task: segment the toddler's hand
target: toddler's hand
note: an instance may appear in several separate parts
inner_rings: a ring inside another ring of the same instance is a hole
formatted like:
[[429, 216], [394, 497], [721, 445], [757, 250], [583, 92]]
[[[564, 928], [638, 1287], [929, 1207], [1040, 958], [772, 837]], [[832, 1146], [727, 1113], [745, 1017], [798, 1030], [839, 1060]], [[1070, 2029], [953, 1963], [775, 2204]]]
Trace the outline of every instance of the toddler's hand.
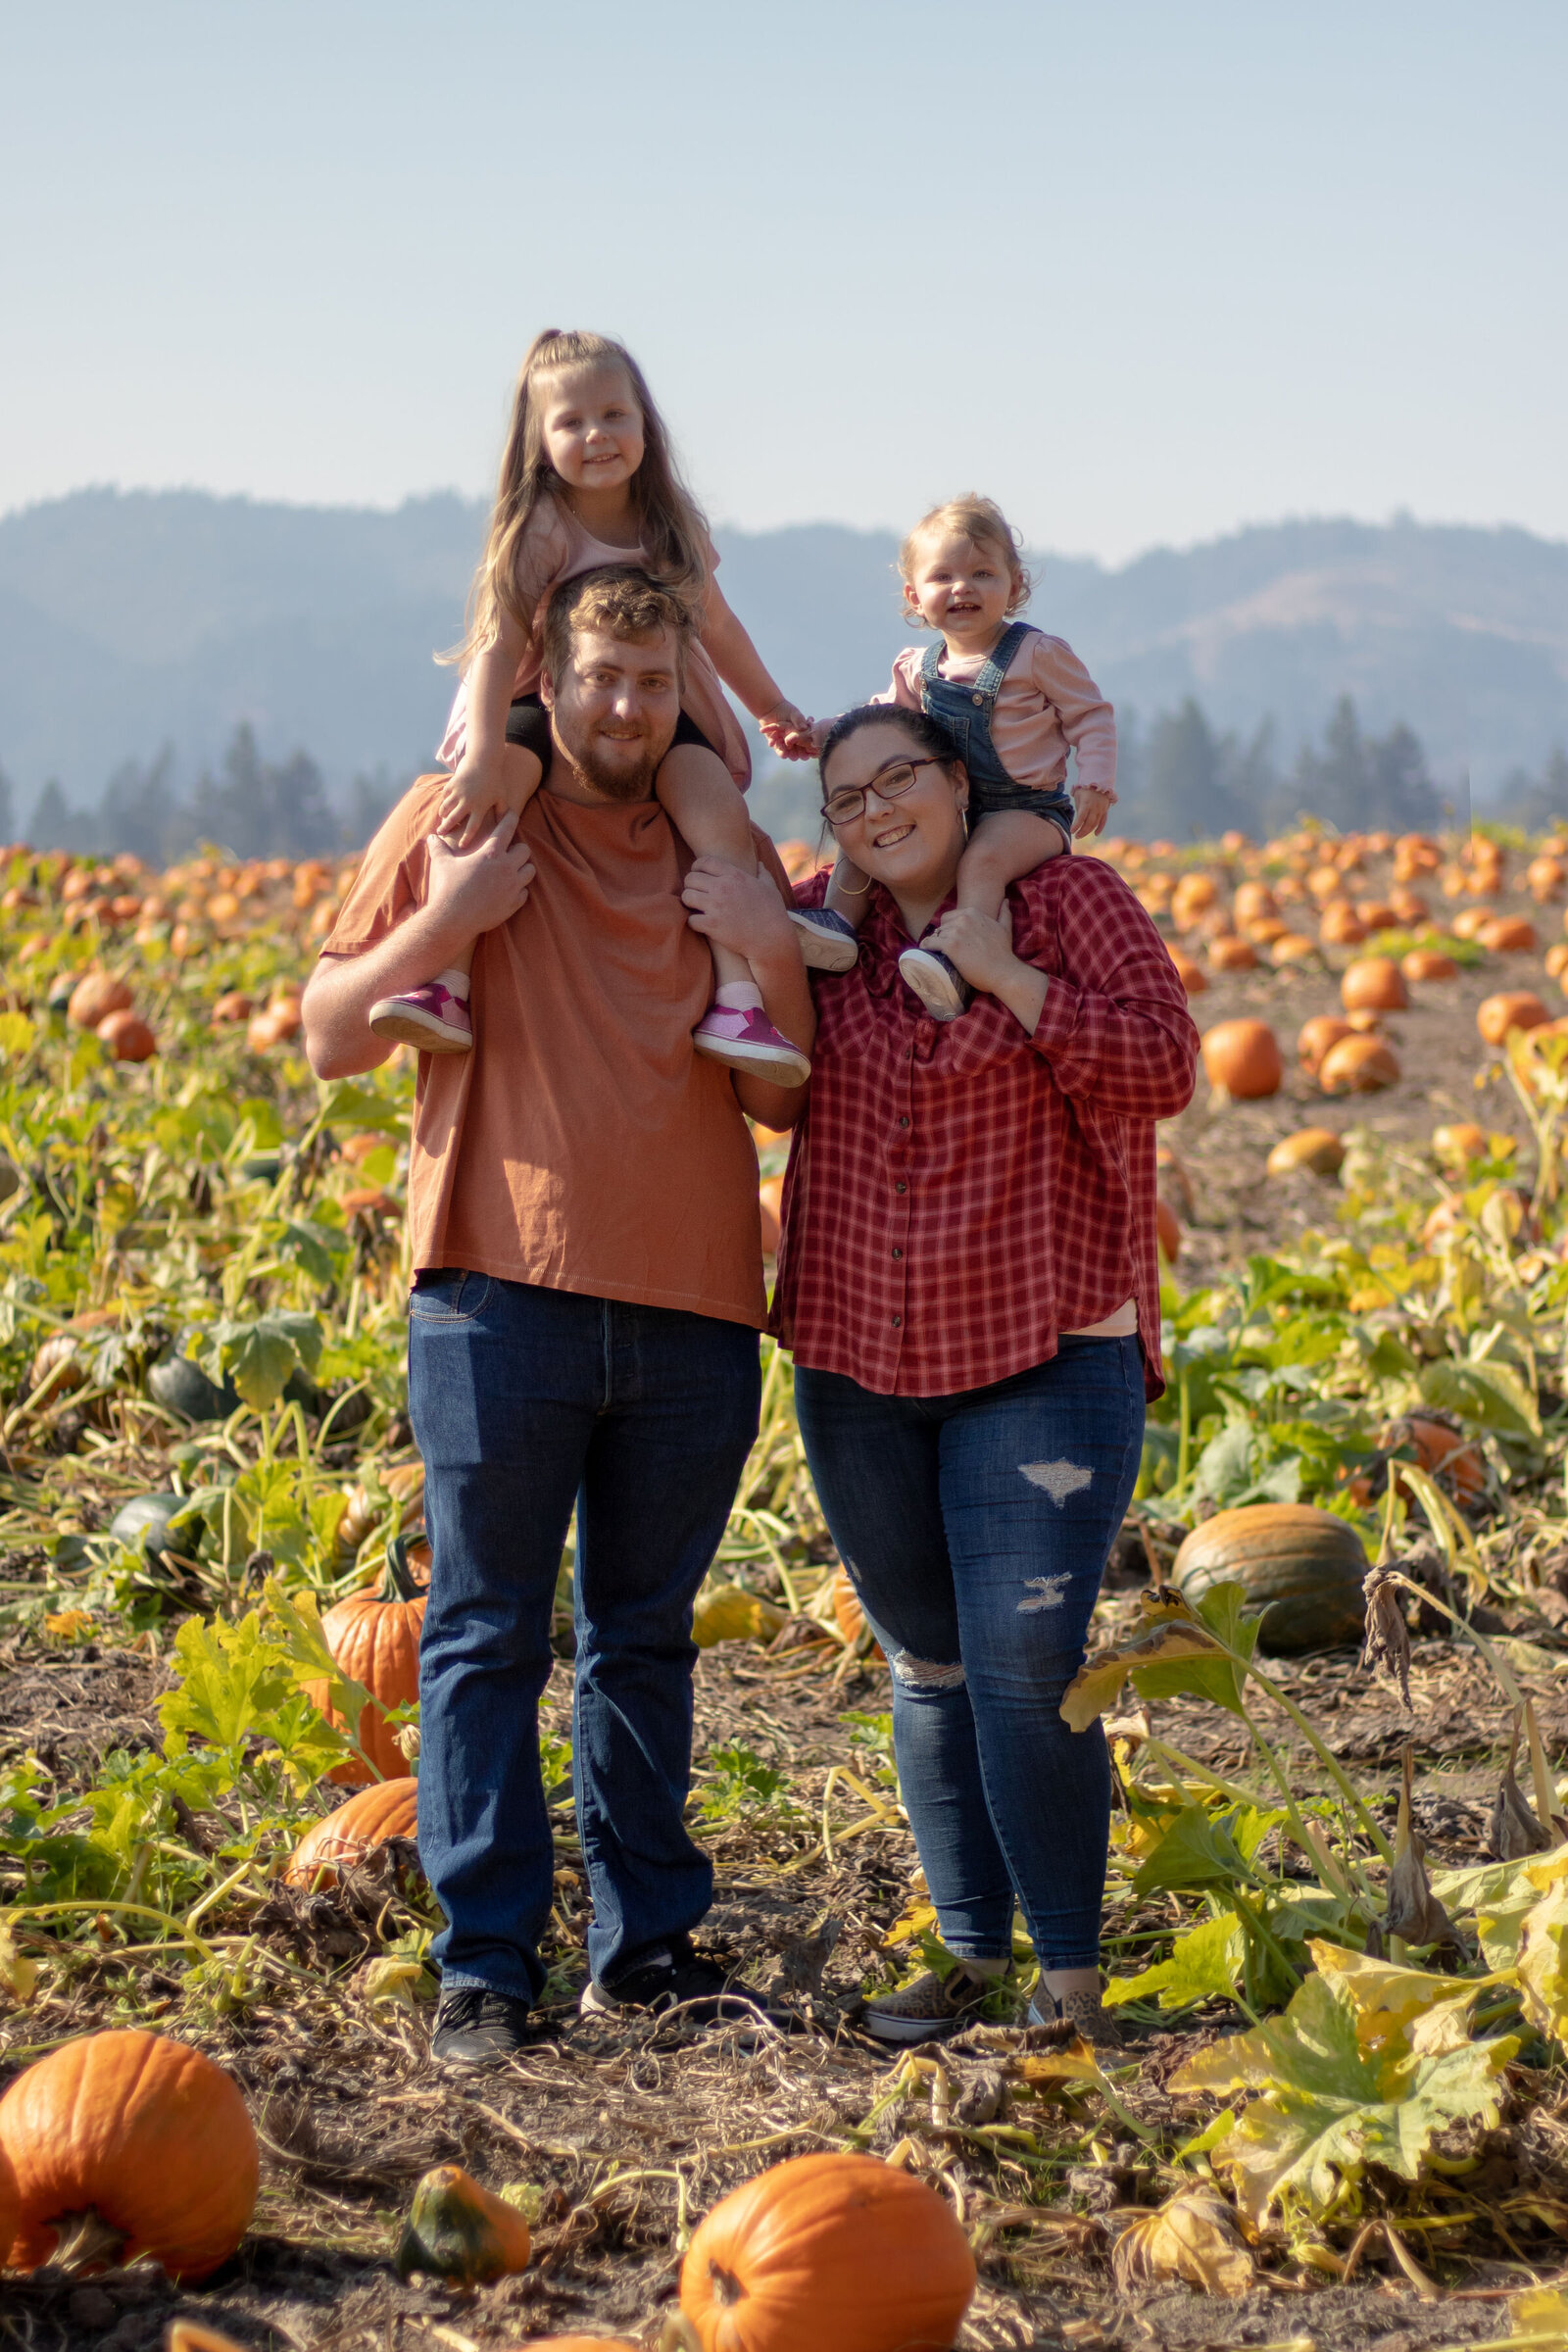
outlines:
[[1103, 831], [1110, 808], [1114, 805], [1113, 796], [1097, 787], [1076, 786], [1072, 794], [1076, 814], [1072, 830], [1075, 838], [1100, 834]]
[[816, 756], [812, 721], [794, 705], [785, 701], [759, 720], [760, 730], [777, 757], [793, 760], [808, 760]]
[[504, 791], [499, 767], [486, 768], [465, 757], [453, 773], [437, 809], [435, 831], [462, 849], [470, 848], [487, 826], [510, 810]]

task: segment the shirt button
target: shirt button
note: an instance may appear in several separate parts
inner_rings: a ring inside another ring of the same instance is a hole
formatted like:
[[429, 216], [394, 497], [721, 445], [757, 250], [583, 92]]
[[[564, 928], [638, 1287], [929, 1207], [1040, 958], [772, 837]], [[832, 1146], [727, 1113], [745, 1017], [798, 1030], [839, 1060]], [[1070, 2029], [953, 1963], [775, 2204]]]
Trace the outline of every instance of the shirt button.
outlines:
[[900, 1115], [898, 1123], [900, 1128], [905, 1130], [908, 1129], [910, 1122], [908, 1115]]
[[904, 1251], [901, 1247], [894, 1247], [892, 1250], [892, 1255], [895, 1260], [903, 1259]]
[[892, 1327], [896, 1329], [902, 1327], [902, 1316], [898, 1314], [894, 1314], [891, 1318]]
[[898, 1180], [895, 1185], [895, 1193], [901, 1196], [906, 1194], [907, 1189], [906, 1184], [904, 1180]]

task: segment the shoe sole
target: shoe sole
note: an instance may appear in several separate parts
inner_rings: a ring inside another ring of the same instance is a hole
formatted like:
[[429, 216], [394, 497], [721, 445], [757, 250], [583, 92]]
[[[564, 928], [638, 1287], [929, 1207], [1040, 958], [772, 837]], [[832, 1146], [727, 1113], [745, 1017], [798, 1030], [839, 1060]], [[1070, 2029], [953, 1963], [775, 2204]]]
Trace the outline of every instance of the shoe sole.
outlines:
[[771, 1049], [727, 1041], [711, 1041], [697, 1035], [693, 1040], [698, 1053], [724, 1065], [763, 1077], [780, 1087], [791, 1089], [804, 1085], [809, 1077], [811, 1065], [808, 1057], [799, 1053], [786, 1056]]
[[453, 1054], [472, 1052], [472, 1035], [455, 1030], [432, 1015], [426, 1015], [406, 1007], [396, 1007], [385, 1001], [371, 1007], [368, 1024], [372, 1034], [385, 1041], [411, 1045], [424, 1053]]
[[900, 972], [906, 983], [924, 1004], [933, 1019], [946, 1023], [958, 1017], [967, 1009], [971, 996], [959, 994], [946, 974], [923, 961], [915, 962], [900, 958]]
[[884, 2012], [862, 2012], [859, 2022], [861, 2029], [874, 2039], [900, 2045], [944, 2039], [959, 2031], [972, 2013], [968, 2009], [958, 2015], [940, 2019], [915, 2019], [889, 2015]]
[[791, 916], [807, 967], [841, 976], [855, 967], [858, 960], [858, 941], [845, 939], [826, 932], [797, 916]]

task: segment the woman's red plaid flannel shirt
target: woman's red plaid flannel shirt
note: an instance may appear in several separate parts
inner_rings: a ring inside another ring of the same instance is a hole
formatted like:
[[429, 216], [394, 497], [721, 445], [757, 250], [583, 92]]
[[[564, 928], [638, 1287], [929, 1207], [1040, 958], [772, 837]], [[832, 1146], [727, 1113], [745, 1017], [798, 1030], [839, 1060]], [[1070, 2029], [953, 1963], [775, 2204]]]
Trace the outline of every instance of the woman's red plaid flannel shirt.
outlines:
[[[901, 980], [896, 957], [909, 940], [890, 895], [873, 885], [856, 969], [815, 982], [819, 1019], [807, 1108], [795, 1131], [785, 1188], [771, 1329], [802, 1365], [845, 1374], [877, 1394], [938, 1396], [994, 1383], [1054, 1356], [1059, 1334], [1095, 1324], [1134, 1298], [1151, 1398], [1161, 1392], [1153, 1121], [1180, 1112], [1192, 1095], [1199, 1039], [1181, 983], [1154, 924], [1113, 868], [1093, 857], [1059, 856], [1010, 889], [1014, 952], [1051, 977], [1034, 1036], [995, 998], [980, 993], [960, 1019], [939, 1026]], [[822, 904], [826, 873], [797, 887], [798, 905]]]

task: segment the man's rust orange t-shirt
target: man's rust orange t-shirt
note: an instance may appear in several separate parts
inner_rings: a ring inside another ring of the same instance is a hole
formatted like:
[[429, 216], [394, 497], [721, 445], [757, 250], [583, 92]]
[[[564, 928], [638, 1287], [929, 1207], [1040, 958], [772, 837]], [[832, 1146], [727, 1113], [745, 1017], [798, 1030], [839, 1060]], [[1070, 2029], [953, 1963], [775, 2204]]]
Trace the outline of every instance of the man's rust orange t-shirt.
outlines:
[[[477, 941], [470, 984], [475, 1048], [468, 1055], [420, 1056], [411, 1157], [410, 1215], [415, 1269], [445, 1267], [760, 1326], [765, 1312], [755, 1151], [724, 1067], [696, 1054], [691, 1035], [712, 993], [710, 952], [688, 925], [680, 897], [682, 858], [675, 834], [658, 802], [581, 806], [540, 790], [519, 820], [537, 870], [525, 906]], [[428, 838], [447, 777], [418, 779], [376, 834], [322, 953], [347, 957], [377, 944], [425, 894]]]

